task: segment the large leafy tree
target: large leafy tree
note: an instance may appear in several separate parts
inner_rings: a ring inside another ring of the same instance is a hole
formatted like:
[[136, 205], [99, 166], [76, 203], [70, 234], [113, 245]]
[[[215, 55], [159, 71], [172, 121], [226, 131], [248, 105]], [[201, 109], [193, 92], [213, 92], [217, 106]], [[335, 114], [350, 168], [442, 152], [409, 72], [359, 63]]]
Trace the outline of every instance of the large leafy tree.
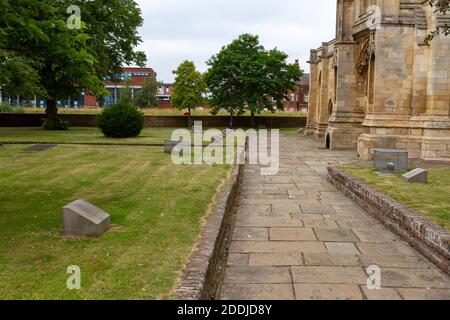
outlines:
[[[106, 77], [113, 79], [119, 78], [122, 65], [134, 63], [142, 66], [146, 58], [143, 53], [135, 51], [135, 47], [141, 41], [136, 29], [143, 24], [139, 8], [133, 0], [101, 0], [97, 1], [73, 0], [0, 0], [3, 12], [0, 16], [0, 49], [26, 61], [34, 61], [29, 65], [37, 76], [39, 88], [46, 97], [47, 113], [46, 129], [54, 129], [58, 127], [57, 107], [56, 101], [78, 93], [83, 88], [88, 92], [98, 96], [106, 94], [102, 80]], [[81, 29], [68, 29], [67, 24], [68, 15], [67, 8], [71, 5], [78, 5], [81, 9]], [[30, 81], [28, 87], [34, 84]]]
[[189, 118], [189, 126], [191, 126], [191, 111], [205, 102], [205, 95], [207, 88], [202, 74], [196, 70], [195, 65], [192, 61], [183, 61], [180, 65], [173, 73], [175, 74], [174, 90], [171, 99], [171, 101], [174, 107], [180, 110], [188, 110]]
[[274, 102], [278, 108], [282, 108], [284, 100], [287, 96], [288, 92], [294, 88], [296, 82], [301, 78], [301, 70], [297, 64], [288, 64], [286, 60], [288, 56], [284, 53], [276, 49], [268, 51], [260, 44], [258, 36], [248, 34], [244, 34], [225, 47], [208, 61], [209, 69], [204, 76], [211, 94], [211, 101], [214, 113], [223, 108], [228, 110], [230, 117], [230, 127], [233, 127], [233, 116], [241, 114], [248, 110], [252, 116], [252, 121], [254, 125], [254, 115], [259, 113], [265, 109], [275, 112]]
[[157, 107], [159, 104], [159, 100], [157, 97], [157, 92], [158, 88], [161, 83], [157, 81], [156, 76], [150, 76], [145, 79], [143, 84], [140, 90], [135, 94], [134, 99], [134, 104], [141, 108]]

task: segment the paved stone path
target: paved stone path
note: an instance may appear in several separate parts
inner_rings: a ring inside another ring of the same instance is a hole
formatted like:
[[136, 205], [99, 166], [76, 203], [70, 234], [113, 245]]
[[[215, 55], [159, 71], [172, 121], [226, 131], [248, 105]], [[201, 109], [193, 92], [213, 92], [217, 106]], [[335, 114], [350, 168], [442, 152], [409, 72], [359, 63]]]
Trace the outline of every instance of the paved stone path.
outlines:
[[[280, 299], [284, 300], [297, 299], [450, 299], [450, 278], [369, 216], [351, 200], [326, 181], [326, 166], [357, 160], [355, 152], [321, 150], [315, 139], [296, 136], [281, 136], [281, 169], [277, 176], [261, 176], [259, 166], [246, 166], [242, 191], [237, 208], [237, 219], [221, 293], [221, 299]], [[378, 265], [382, 272], [382, 290], [368, 290], [366, 270], [369, 265]]]

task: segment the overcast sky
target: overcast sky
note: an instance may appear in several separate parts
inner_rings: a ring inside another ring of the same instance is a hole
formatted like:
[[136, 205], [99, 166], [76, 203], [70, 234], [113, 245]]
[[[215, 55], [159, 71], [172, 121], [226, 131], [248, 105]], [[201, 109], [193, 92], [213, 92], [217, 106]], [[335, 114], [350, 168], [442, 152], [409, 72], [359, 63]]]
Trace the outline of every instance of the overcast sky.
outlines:
[[148, 57], [148, 66], [153, 68], [157, 72], [159, 81], [172, 82], [173, 78], [172, 72], [184, 59], [193, 60], [200, 71], [206, 71], [206, 61], [224, 46], [243, 33], [259, 34], [262, 44], [268, 49], [277, 48], [289, 54], [291, 60], [300, 59], [301, 66], [305, 71], [309, 71], [309, 67], [306, 62], [309, 56], [309, 50], [320, 46], [323, 41], [328, 41], [334, 38], [335, 26], [335, 11], [336, 5], [334, 0], [171, 0], [136, 0], [140, 5], [145, 22], [140, 32], [144, 42], [139, 49], [146, 52]]

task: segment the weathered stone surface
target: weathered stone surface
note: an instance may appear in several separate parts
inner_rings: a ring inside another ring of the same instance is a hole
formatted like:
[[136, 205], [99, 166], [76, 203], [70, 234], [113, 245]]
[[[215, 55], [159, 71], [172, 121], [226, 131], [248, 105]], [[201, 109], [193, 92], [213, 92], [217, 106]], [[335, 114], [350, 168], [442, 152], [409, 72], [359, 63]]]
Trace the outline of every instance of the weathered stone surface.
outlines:
[[357, 285], [347, 284], [295, 284], [295, 293], [298, 300], [362, 300], [363, 298], [360, 290]]
[[[165, 140], [164, 143], [164, 152], [168, 154], [172, 154], [173, 151], [176, 146], [180, 144], [180, 141], [169, 140]], [[179, 150], [181, 150], [180, 148]]]
[[239, 228], [235, 228], [233, 235], [233, 240], [242, 241], [268, 241], [269, 239], [269, 232], [267, 228], [241, 228], [237, 227]]
[[328, 242], [327, 243], [326, 241], [325, 245], [327, 249], [330, 254], [353, 255], [357, 255], [360, 254], [360, 253], [356, 247], [355, 244], [351, 243]]
[[334, 229], [328, 228], [323, 229], [319, 228], [315, 228], [314, 230], [317, 236], [320, 241], [333, 242], [357, 242], [358, 240], [354, 234], [351, 229], [346, 229], [338, 228]]
[[416, 253], [410, 248], [406, 245], [402, 243], [357, 243], [358, 249], [365, 255], [376, 255], [383, 256], [381, 255], [390, 256], [416, 256]]
[[382, 287], [407, 288], [441, 288], [450, 289], [450, 278], [441, 272], [435, 270], [421, 269], [400, 269], [382, 268]]
[[313, 284], [367, 284], [367, 275], [358, 267], [318, 266], [320, 267], [312, 266], [305, 266], [303, 267], [292, 267], [294, 283]]
[[271, 228], [269, 232], [270, 232], [270, 240], [273, 241], [316, 241], [317, 239], [312, 229], [310, 228]]
[[406, 288], [398, 289], [401, 296], [406, 300], [450, 300], [450, 289], [426, 289]]
[[425, 269], [429, 268], [433, 265], [424, 259], [418, 256], [398, 255], [389, 255], [391, 256], [381, 255], [376, 256], [370, 255], [361, 255], [360, 259], [363, 265], [366, 266], [376, 265], [382, 268], [392, 268], [415, 269]]
[[418, 168], [403, 175], [403, 179], [408, 182], [411, 183], [427, 184], [428, 182], [428, 171]]
[[359, 259], [356, 255], [334, 254], [314, 254], [308, 253], [304, 255], [305, 265], [312, 266], [338, 266], [355, 267], [360, 265]]
[[250, 216], [243, 214], [237, 217], [236, 226], [241, 227], [303, 227], [303, 223], [301, 220], [297, 220], [288, 218], [264, 217], [260, 217]]
[[396, 289], [386, 288], [370, 290], [365, 286], [362, 287], [364, 293], [368, 300], [389, 301], [398, 300], [402, 300], [401, 296], [399, 294]]
[[224, 281], [225, 284], [236, 284], [240, 283], [247, 284], [270, 284], [274, 283], [279, 284], [287, 284], [291, 283], [291, 279], [290, 272], [289, 268], [285, 267], [228, 267], [226, 270]]
[[298, 266], [303, 265], [302, 253], [293, 252], [291, 253], [272, 253], [254, 254], [250, 254], [249, 259], [249, 265], [252, 266]]
[[248, 266], [249, 264], [249, 255], [247, 254], [236, 254], [232, 253], [228, 255], [227, 262], [227, 266]]
[[287, 300], [294, 300], [294, 293], [293, 288], [291, 284], [224, 284], [222, 289], [221, 296], [222, 300]]
[[326, 248], [322, 242], [256, 242], [251, 242], [235, 241], [231, 243], [230, 252], [237, 253], [273, 253], [292, 252], [327, 253]]
[[301, 206], [301, 210], [303, 214], [331, 214], [336, 213], [335, 209], [332, 206], [328, 205], [314, 205], [302, 204]]
[[99, 237], [105, 233], [109, 229], [111, 221], [109, 214], [87, 202], [83, 200], [78, 200], [69, 204], [63, 208], [63, 232], [64, 236], [75, 236]]
[[375, 169], [381, 172], [406, 172], [408, 169], [408, 150], [390, 149], [374, 149], [374, 165]]
[[352, 230], [354, 234], [358, 237], [361, 242], [366, 242], [381, 243], [392, 242], [397, 241], [397, 239], [393, 234], [388, 231], [381, 228], [353, 228]]

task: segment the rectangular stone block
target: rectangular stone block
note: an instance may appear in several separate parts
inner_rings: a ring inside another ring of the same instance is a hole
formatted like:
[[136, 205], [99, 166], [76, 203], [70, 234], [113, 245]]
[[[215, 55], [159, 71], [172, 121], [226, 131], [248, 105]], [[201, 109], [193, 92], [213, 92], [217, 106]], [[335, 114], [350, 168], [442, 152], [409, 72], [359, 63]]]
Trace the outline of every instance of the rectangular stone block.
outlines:
[[109, 229], [111, 221], [110, 220], [110, 215], [89, 203], [83, 200], [78, 200], [69, 204], [63, 208], [63, 236], [88, 237], [99, 237], [105, 233]]
[[377, 170], [381, 172], [406, 172], [408, 169], [408, 151], [400, 149], [374, 149], [374, 165]]
[[418, 168], [414, 170], [407, 173], [403, 175], [403, 179], [408, 182], [411, 183], [427, 184], [428, 182], [428, 171]]

